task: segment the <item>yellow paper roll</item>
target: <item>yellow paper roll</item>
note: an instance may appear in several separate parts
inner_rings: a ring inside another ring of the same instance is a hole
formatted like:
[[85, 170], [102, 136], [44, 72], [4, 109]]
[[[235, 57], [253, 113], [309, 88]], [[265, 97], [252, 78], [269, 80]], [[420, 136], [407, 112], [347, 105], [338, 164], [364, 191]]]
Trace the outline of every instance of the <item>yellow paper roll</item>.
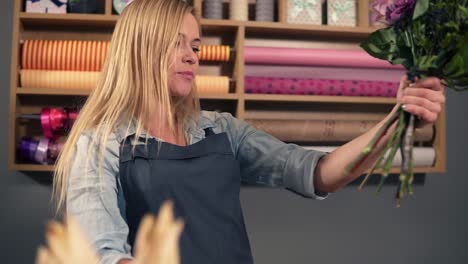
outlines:
[[100, 72], [91, 72], [69, 71], [58, 71], [36, 70], [20, 70], [20, 77], [21, 87], [26, 88], [41, 88], [64, 89], [94, 89], [97, 83], [99, 76]]
[[225, 94], [229, 93], [229, 78], [225, 76], [196, 76], [195, 80], [196, 82], [197, 89], [199, 94]]
[[[41, 88], [64, 89], [86, 89], [90, 90], [95, 88], [99, 77], [100, 72], [59, 71], [34, 70], [20, 70], [20, 77], [21, 87], [26, 88]], [[195, 80], [198, 91], [201, 94], [225, 94], [229, 93], [229, 78], [225, 76], [196, 76]]]

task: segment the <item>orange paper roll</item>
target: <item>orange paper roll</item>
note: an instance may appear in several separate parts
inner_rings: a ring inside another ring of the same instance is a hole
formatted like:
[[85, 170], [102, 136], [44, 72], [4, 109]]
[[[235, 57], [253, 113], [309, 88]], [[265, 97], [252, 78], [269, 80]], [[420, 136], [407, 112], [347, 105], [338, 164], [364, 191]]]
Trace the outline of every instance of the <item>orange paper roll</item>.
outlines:
[[22, 68], [29, 70], [52, 70], [75, 71], [101, 71], [109, 46], [109, 42], [97, 41], [70, 41], [48, 40], [25, 40], [22, 51]]
[[230, 57], [230, 47], [226, 45], [202, 45], [200, 48], [199, 56], [199, 60], [204, 61], [229, 61]]
[[[100, 41], [78, 41], [56, 40], [25, 40], [22, 51], [22, 60], [21, 58], [22, 69], [35, 70], [53, 70], [76, 71], [101, 71], [104, 62], [108, 51], [110, 42]], [[202, 45], [200, 48], [199, 59], [205, 61], [229, 61], [230, 57], [230, 47], [226, 45]]]
[[36, 70], [20, 70], [20, 77], [21, 87], [26, 88], [41, 88], [64, 89], [94, 89], [98, 80], [100, 72], [90, 72], [68, 71], [58, 71]]
[[225, 94], [229, 93], [229, 78], [225, 76], [196, 76], [196, 80], [195, 78], [198, 93], [203, 94]]

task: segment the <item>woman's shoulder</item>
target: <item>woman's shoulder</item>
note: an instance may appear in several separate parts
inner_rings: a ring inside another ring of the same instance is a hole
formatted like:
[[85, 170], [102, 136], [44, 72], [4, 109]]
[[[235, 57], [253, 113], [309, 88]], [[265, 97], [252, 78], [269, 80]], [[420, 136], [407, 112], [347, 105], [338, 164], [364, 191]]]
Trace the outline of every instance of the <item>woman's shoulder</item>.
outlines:
[[85, 150], [89, 153], [88, 151], [92, 150], [92, 153], [100, 148], [100, 146], [105, 146], [104, 150], [106, 154], [111, 156], [118, 157], [119, 153], [120, 137], [119, 132], [116, 130], [111, 132], [106, 139], [101, 138], [96, 135], [96, 131], [93, 129], [89, 129], [82, 132], [79, 136], [76, 142], [76, 148], [83, 151]]
[[236, 119], [235, 118], [231, 113], [227, 112], [210, 111], [202, 110], [200, 116], [200, 122], [201, 126], [209, 124], [213, 124], [214, 125], [225, 122], [231, 122]]

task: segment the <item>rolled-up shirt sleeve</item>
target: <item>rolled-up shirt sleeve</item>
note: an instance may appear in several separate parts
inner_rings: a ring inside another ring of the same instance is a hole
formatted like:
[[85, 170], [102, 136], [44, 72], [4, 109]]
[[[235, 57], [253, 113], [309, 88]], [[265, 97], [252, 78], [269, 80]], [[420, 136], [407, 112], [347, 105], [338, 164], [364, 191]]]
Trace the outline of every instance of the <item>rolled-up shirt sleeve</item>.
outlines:
[[234, 118], [230, 114], [224, 113], [222, 115], [227, 121], [228, 126], [227, 130], [232, 139], [231, 143], [235, 154], [241, 165], [242, 180], [247, 183], [265, 185], [276, 187], [283, 187], [306, 197], [318, 199], [324, 199], [328, 194], [316, 189], [314, 185], [314, 171], [321, 157], [328, 153], [312, 150], [307, 150], [295, 144], [288, 144], [281, 141], [267, 133], [257, 130], [245, 122]]
[[107, 264], [113, 264], [124, 258], [132, 258], [127, 238], [129, 231], [122, 212], [124, 206], [118, 177], [119, 145], [117, 140], [110, 139], [104, 153], [104, 157], [102, 167], [102, 178], [99, 175], [97, 148], [93, 147], [90, 151], [88, 150], [92, 141], [90, 134], [82, 134], [78, 140], [76, 146], [76, 151], [73, 159], [67, 191], [66, 212], [76, 218], [86, 236], [101, 257], [100, 263]]

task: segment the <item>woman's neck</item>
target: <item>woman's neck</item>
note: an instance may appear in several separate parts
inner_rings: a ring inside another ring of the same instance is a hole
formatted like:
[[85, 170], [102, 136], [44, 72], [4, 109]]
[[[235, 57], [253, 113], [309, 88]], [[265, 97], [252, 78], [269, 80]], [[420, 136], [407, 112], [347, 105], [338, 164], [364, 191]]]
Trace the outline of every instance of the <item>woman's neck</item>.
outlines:
[[150, 124], [148, 131], [151, 135], [164, 141], [173, 144], [181, 146], [186, 146], [187, 142], [185, 137], [185, 133], [183, 129], [183, 125], [175, 119], [173, 123], [174, 125], [174, 130], [170, 129], [169, 121], [161, 122], [156, 121]]

